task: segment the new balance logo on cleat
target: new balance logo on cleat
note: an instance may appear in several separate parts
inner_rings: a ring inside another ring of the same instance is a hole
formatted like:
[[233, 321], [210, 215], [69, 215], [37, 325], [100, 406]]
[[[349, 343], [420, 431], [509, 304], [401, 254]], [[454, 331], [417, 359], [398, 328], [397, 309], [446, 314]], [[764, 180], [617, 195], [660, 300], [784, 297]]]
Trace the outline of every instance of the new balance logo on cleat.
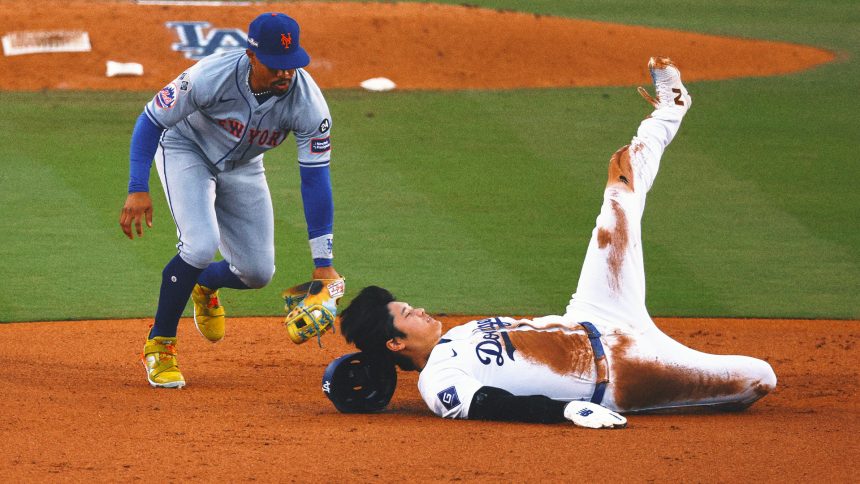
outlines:
[[585, 408], [583, 408], [576, 413], [581, 416], [586, 417], [592, 414], [593, 412], [592, 410]]
[[674, 101], [675, 105], [682, 106], [686, 105], [682, 99], [681, 99], [683, 94], [681, 90], [682, 89], [674, 88], [673, 87], [672, 92], [676, 94]]

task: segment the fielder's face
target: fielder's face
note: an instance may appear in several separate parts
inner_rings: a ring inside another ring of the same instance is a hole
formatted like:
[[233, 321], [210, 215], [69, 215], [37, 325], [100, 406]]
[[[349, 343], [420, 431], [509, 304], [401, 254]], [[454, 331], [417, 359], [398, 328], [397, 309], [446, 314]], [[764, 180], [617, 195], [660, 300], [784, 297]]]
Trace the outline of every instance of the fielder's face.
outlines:
[[267, 90], [271, 90], [277, 95], [283, 94], [288, 90], [297, 69], [289, 69], [285, 70], [269, 68], [264, 64], [251, 52], [247, 50], [252, 68], [251, 71], [251, 86], [256, 89]]
[[395, 301], [388, 304], [388, 309], [394, 320], [394, 327], [406, 335], [402, 340], [403, 344], [411, 350], [418, 351], [428, 348], [432, 349], [438, 342], [441, 336], [441, 322], [426, 313], [423, 308], [414, 308], [405, 302]]

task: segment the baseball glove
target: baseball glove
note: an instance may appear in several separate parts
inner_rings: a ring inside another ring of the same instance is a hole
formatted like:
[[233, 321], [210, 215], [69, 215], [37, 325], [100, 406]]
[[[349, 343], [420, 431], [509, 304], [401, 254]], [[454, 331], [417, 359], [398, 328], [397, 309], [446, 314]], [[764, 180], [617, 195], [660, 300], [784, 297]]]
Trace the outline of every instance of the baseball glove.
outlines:
[[282, 295], [284, 299], [287, 315], [284, 324], [292, 341], [297, 344], [303, 343], [315, 335], [319, 345], [321, 335], [334, 327], [334, 323], [337, 312], [337, 303], [344, 293], [345, 287], [344, 278], [336, 279], [317, 279], [286, 289]]

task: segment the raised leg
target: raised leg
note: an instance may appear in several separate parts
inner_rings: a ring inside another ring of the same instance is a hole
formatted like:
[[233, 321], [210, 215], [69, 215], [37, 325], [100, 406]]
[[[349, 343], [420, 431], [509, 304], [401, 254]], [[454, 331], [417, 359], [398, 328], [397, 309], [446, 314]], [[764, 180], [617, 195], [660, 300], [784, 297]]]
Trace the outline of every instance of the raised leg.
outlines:
[[658, 98], [645, 97], [656, 107], [651, 115], [641, 123], [631, 143], [615, 152], [610, 159], [608, 178], [602, 206], [594, 228], [576, 290], [567, 307], [566, 316], [577, 321], [586, 320], [643, 330], [654, 327], [645, 305], [645, 277], [641, 238], [641, 220], [647, 195], [659, 170], [662, 155], [675, 136], [692, 100], [681, 82], [679, 70], [666, 59], [652, 59], [649, 65]]

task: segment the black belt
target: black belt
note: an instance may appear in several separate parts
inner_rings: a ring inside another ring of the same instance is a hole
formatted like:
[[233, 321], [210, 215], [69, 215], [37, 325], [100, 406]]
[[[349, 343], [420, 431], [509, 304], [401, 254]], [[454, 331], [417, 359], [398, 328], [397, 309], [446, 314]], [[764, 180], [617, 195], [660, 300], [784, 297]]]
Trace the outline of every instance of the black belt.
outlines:
[[586, 331], [593, 351], [595, 362], [597, 377], [594, 392], [590, 401], [596, 404], [601, 404], [609, 379], [609, 374], [607, 360], [601, 340], [600, 341], [601, 334], [591, 322], [579, 322], [578, 324]]

